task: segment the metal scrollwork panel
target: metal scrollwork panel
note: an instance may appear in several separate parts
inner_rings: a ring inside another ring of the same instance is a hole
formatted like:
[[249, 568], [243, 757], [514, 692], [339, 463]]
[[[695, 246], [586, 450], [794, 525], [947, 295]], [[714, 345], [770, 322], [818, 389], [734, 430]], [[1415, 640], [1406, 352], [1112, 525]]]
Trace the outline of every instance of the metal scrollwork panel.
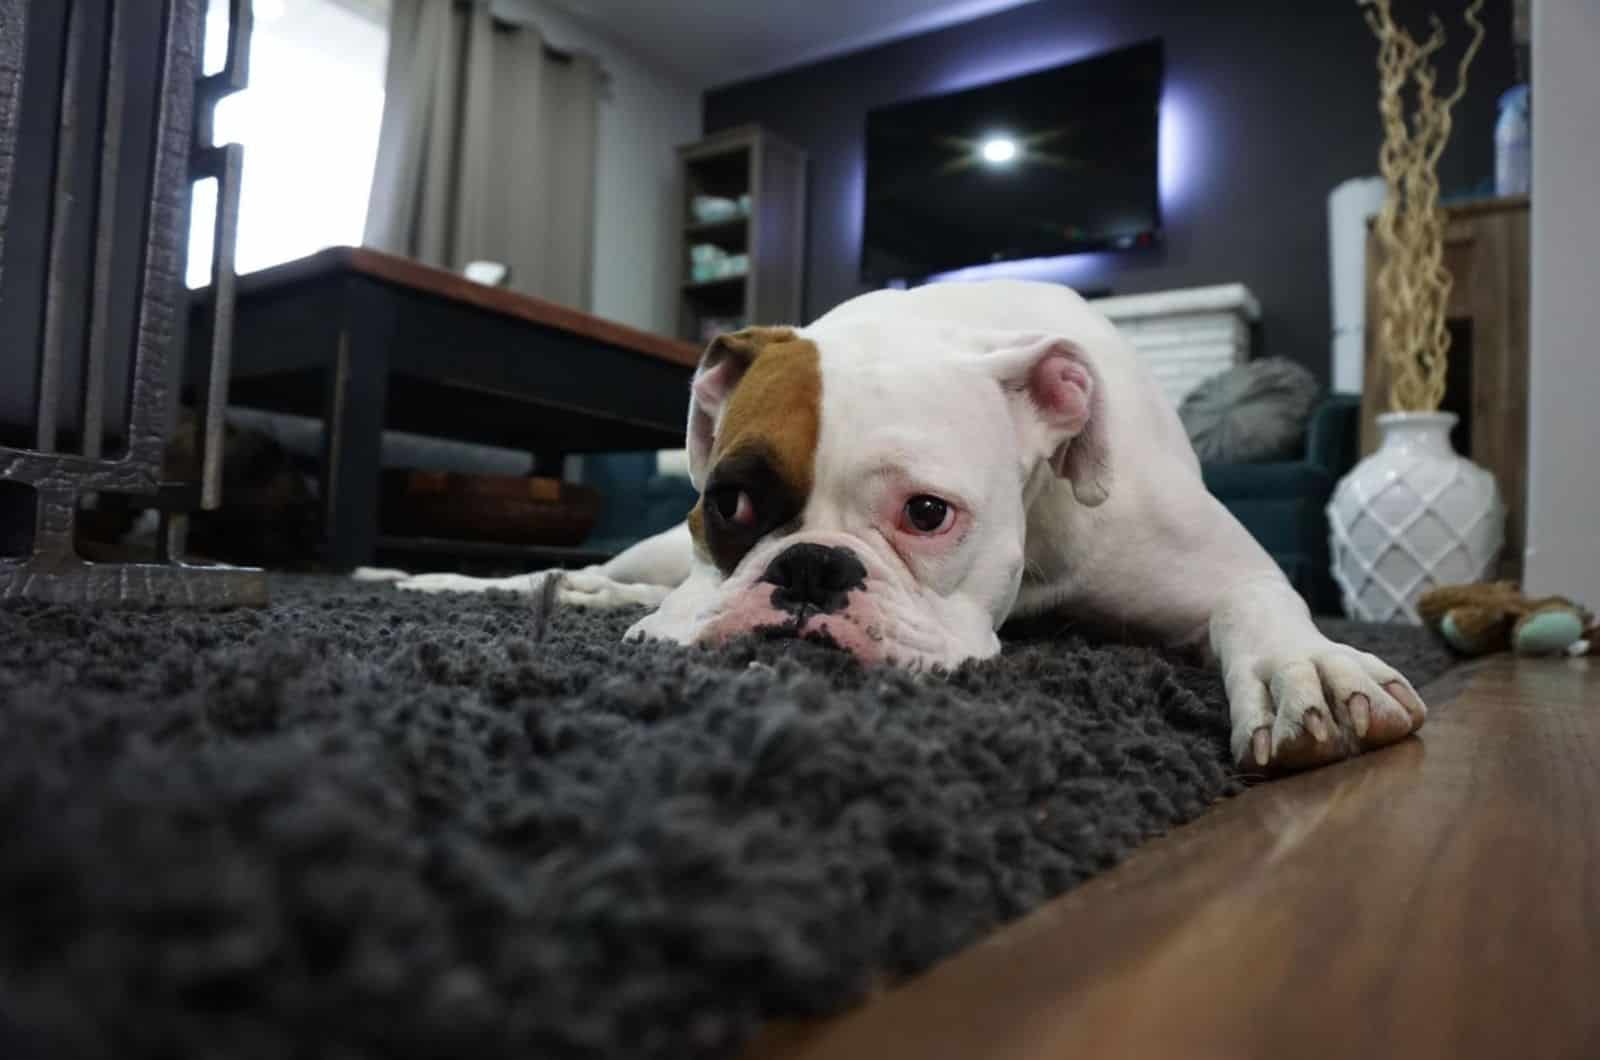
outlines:
[[[228, 60], [221, 74], [202, 77], [203, 0], [0, 0], [0, 261], [11, 210], [49, 210], [43, 306], [30, 307], [41, 314], [31, 448], [0, 447], [0, 479], [31, 486], [36, 499], [31, 556], [0, 561], [0, 596], [78, 602], [259, 604], [267, 598], [261, 571], [184, 563], [182, 545], [189, 507], [217, 508], [221, 501], [222, 425], [231, 352], [235, 240], [242, 154], [239, 146], [211, 144], [212, 110], [220, 98], [245, 86], [251, 24], [250, 0], [229, 0]], [[192, 183], [201, 177], [217, 177], [219, 190], [212, 278], [215, 295], [206, 330], [206, 382], [201, 395], [202, 442], [190, 482], [163, 482], [161, 476], [188, 316], [184, 277]], [[44, 96], [57, 101], [53, 184], [39, 202], [21, 203], [12, 195], [24, 92], [55, 73], [53, 65], [28, 81], [30, 20], [44, 11], [63, 22], [60, 79]], [[99, 492], [139, 494], [162, 511], [159, 563], [89, 563], [75, 549], [75, 520], [80, 499]], [[111, 459], [101, 453], [111, 344], [111, 298], [131, 282], [138, 292], [132, 327], [125, 452]], [[153, 163], [148, 172], [135, 174], [122, 158], [130, 121], [124, 106], [131, 68], [155, 70]], [[129, 179], [144, 179], [142, 251], [131, 275], [117, 270], [118, 192]], [[62, 451], [58, 419], [69, 374], [80, 380], [73, 407], [79, 438], [77, 451]], [[158, 32], [133, 32], [134, 22], [155, 12]], [[92, 239], [82, 246], [74, 238], [92, 220]], [[5, 350], [5, 358], [27, 357], [28, 351]], [[86, 195], [82, 173], [95, 173]]]

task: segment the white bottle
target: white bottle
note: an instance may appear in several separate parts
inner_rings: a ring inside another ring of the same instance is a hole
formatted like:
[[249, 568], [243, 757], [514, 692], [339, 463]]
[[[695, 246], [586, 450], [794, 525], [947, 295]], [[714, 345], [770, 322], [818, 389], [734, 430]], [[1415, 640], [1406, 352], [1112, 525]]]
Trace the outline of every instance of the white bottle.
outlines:
[[1524, 195], [1529, 193], [1531, 185], [1531, 130], [1529, 85], [1521, 84], [1508, 89], [1500, 98], [1498, 119], [1495, 126], [1496, 169], [1495, 189], [1498, 196]]

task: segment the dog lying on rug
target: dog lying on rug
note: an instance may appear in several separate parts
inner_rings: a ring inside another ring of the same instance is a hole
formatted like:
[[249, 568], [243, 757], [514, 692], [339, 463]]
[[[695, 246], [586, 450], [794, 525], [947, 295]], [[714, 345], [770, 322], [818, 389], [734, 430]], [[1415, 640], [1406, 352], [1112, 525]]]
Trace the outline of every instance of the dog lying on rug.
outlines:
[[1426, 708], [1405, 678], [1378, 658], [1326, 639], [1274, 561], [1204, 487], [1197, 460], [1175, 411], [1110, 322], [1074, 293], [1057, 285], [997, 281], [874, 292], [848, 301], [805, 328], [754, 327], [714, 340], [693, 377], [687, 437], [690, 474], [702, 497], [683, 525], [636, 545], [602, 566], [566, 573], [483, 580], [442, 573], [404, 577], [401, 589], [543, 591], [550, 576], [563, 603], [653, 606], [626, 634], [689, 643], [714, 643], [751, 630], [827, 639], [868, 661], [942, 667], [998, 653], [997, 629], [1010, 617], [1059, 610], [1085, 627], [1197, 649], [1221, 670], [1230, 703], [1232, 754], [1245, 767], [1303, 768], [1401, 740], [1423, 724]]

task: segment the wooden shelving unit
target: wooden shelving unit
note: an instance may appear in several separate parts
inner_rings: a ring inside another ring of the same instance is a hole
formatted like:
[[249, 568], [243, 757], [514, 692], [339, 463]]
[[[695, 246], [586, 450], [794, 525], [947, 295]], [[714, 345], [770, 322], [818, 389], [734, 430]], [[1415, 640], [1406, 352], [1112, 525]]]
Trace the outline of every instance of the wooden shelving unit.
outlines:
[[[731, 129], [679, 148], [683, 195], [681, 212], [679, 337], [700, 344], [714, 333], [754, 324], [801, 323], [804, 250], [806, 157], [803, 152], [763, 129], [752, 125]], [[748, 268], [738, 274], [696, 278], [692, 247], [710, 245], [729, 255], [748, 255]], [[698, 196], [712, 196], [737, 201], [748, 195], [748, 211], [729, 218], [699, 220], [694, 207]]]
[[[1458, 451], [1494, 474], [1506, 509], [1505, 539], [1496, 578], [1520, 580], [1526, 540], [1527, 441], [1528, 437], [1530, 201], [1526, 195], [1478, 200], [1445, 207], [1444, 263], [1453, 278], [1446, 314], [1453, 341], [1449, 353], [1449, 382], [1441, 409], [1461, 416], [1453, 437]], [[1377, 325], [1379, 314], [1376, 280], [1384, 255], [1369, 223], [1367, 241], [1366, 333], [1361, 442], [1362, 455], [1372, 453], [1379, 444], [1376, 416], [1385, 410], [1391, 369], [1378, 352]]]

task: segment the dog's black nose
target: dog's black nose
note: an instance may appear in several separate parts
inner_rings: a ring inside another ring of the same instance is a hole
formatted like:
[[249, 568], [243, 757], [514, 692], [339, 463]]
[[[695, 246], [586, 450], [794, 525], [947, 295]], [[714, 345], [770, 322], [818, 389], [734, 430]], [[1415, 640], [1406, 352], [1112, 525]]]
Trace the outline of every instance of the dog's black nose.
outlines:
[[803, 543], [790, 546], [772, 560], [762, 579], [776, 586], [772, 598], [773, 607], [794, 612], [808, 608], [824, 613], [836, 612], [846, 607], [848, 591], [865, 586], [866, 568], [854, 552], [847, 548]]

